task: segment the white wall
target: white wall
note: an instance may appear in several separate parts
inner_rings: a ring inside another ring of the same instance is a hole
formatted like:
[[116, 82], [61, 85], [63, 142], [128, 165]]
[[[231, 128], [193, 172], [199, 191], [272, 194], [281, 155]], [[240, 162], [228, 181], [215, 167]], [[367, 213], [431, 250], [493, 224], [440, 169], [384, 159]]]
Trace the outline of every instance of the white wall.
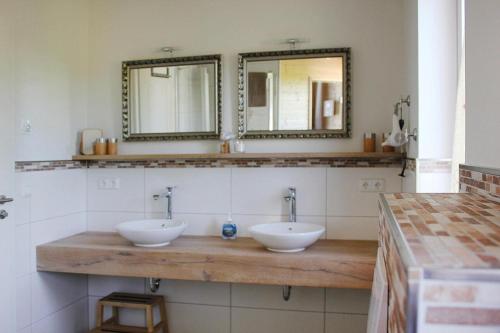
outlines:
[[[157, 51], [161, 46], [172, 45], [180, 48], [178, 55], [222, 53], [224, 57], [224, 129], [235, 129], [236, 95], [236, 56], [238, 52], [284, 49], [283, 40], [295, 36], [311, 40], [303, 48], [351, 46], [353, 54], [353, 140], [255, 141], [247, 144], [251, 151], [360, 151], [363, 131], [382, 132], [389, 130], [393, 100], [402, 93], [404, 55], [399, 52], [403, 39], [402, 5], [399, 0], [307, 1], [292, 4], [288, 1], [179, 1], [154, 0], [146, 1], [120, 0], [17, 0], [14, 14], [16, 42], [12, 50], [14, 58], [17, 160], [44, 160], [67, 159], [76, 151], [77, 131], [84, 127], [102, 127], [108, 136], [121, 137], [120, 98], [120, 62], [125, 60], [165, 56]], [[387, 178], [388, 191], [399, 191], [401, 186], [395, 169], [319, 169], [278, 170], [267, 169], [198, 171], [196, 178], [189, 171], [161, 170], [79, 170], [18, 173], [16, 245], [17, 277], [17, 327], [19, 332], [55, 333], [86, 332], [88, 311], [94, 312], [93, 303], [87, 307], [87, 291], [93, 302], [107, 291], [121, 289], [118, 279], [107, 284], [99, 280], [88, 290], [86, 277], [36, 272], [34, 250], [36, 245], [86, 230], [106, 229], [125, 219], [156, 215], [161, 209], [144, 198], [133, 197], [141, 187], [153, 191], [153, 179], [179, 183], [175, 213], [192, 224], [189, 234], [215, 234], [218, 230], [217, 225], [231, 209], [243, 228], [257, 222], [283, 220], [285, 208], [279, 197], [291, 181], [301, 180], [305, 200], [299, 207], [299, 214], [304, 221], [326, 225], [328, 238], [376, 239], [376, 196], [356, 193], [359, 177]], [[316, 329], [329, 331], [344, 326], [360, 332], [365, 324], [367, 294], [345, 294], [341, 291], [317, 291], [297, 291], [297, 304], [289, 305], [268, 297], [269, 290], [279, 295], [279, 288], [256, 288], [254, 298], [245, 297], [246, 287], [225, 285], [220, 289], [188, 283], [162, 292], [174, 299], [168, 305], [177, 331], [197, 331], [197, 327], [191, 328], [193, 315], [209, 326], [217, 317], [224, 330], [244, 331], [249, 323], [260, 323], [262, 330], [283, 323], [317, 323], [316, 318], [325, 319]], [[122, 145], [122, 152], [192, 152], [215, 151], [217, 142], [154, 143]], [[227, 189], [213, 205], [191, 205], [195, 194], [209, 190], [201, 184], [182, 181], [209, 177], [213, 174], [218, 189]], [[261, 177], [274, 180], [262, 185], [274, 199], [267, 201], [241, 196], [249, 181]], [[94, 187], [95, 177], [123, 177], [122, 190], [100, 193]], [[188, 298], [187, 291], [197, 290], [216, 296], [198, 299]], [[33, 127], [31, 134], [24, 134], [20, 129], [23, 120], [31, 120]], [[228, 300], [232, 306], [216, 301], [228, 291], [236, 291]], [[175, 289], [185, 291], [184, 298], [175, 298]], [[94, 199], [100, 196], [108, 206], [101, 206]], [[352, 203], [366, 202], [361, 210]], [[253, 202], [255, 209], [248, 210], [248, 202]], [[116, 195], [124, 192], [125, 196], [117, 201]], [[278, 329], [289, 331], [290, 327], [286, 325]], [[319, 185], [314, 190], [308, 182]]]
[[423, 172], [419, 168], [418, 160], [433, 161], [451, 160], [452, 156], [456, 101], [457, 97], [458, 63], [458, 13], [457, 0], [404, 0], [404, 18], [405, 44], [403, 49], [405, 53], [405, 85], [406, 91], [411, 97], [407, 126], [411, 130], [418, 128], [418, 141], [409, 140], [408, 156], [417, 160], [417, 168], [415, 173], [408, 170], [408, 176], [403, 182], [404, 191], [435, 192], [451, 192], [451, 167], [449, 172], [427, 170]]
[[[223, 121], [225, 130], [236, 130], [237, 94], [237, 53], [242, 52], [289, 49], [282, 41], [292, 36], [311, 40], [301, 48], [351, 46], [352, 50], [353, 138], [330, 140], [301, 140], [257, 141], [247, 142], [248, 151], [360, 151], [362, 147], [362, 132], [374, 132], [381, 133], [390, 129], [392, 104], [404, 91], [404, 55], [401, 51], [404, 43], [402, 5], [401, 0], [350, 0], [313, 0], [292, 2], [285, 0], [265, 1], [222, 0], [210, 1], [151, 0], [147, 1], [121, 0], [91, 0], [90, 21], [90, 79], [92, 83], [90, 90], [88, 126], [103, 128], [108, 136], [121, 137], [121, 81], [120, 65], [123, 60], [154, 58], [166, 56], [158, 50], [163, 46], [171, 45], [180, 49], [174, 55], [183, 56], [217, 53], [223, 54]], [[217, 142], [163, 142], [159, 143], [133, 143], [121, 145], [122, 151], [127, 153], [162, 152], [214, 152], [217, 148]]]
[[[385, 192], [401, 192], [401, 180], [398, 176], [399, 168], [312, 168], [174, 168], [88, 169], [88, 230], [99, 231], [113, 231], [116, 224], [129, 220], [165, 216], [165, 200], [154, 201], [152, 196], [164, 190], [166, 186], [175, 185], [173, 204], [173, 217], [186, 221], [189, 225], [185, 233], [189, 235], [219, 235], [221, 226], [230, 211], [239, 228], [239, 236], [249, 236], [248, 229], [251, 225], [287, 220], [287, 205], [283, 198], [289, 185], [297, 186], [297, 212], [299, 222], [320, 224], [326, 228], [326, 239], [361, 239], [376, 240], [378, 226], [377, 193], [364, 193], [359, 191], [359, 183], [363, 178], [385, 179]], [[360, 333], [366, 331], [366, 318], [370, 291], [311, 288], [293, 288], [291, 302], [284, 302], [281, 297], [281, 287], [164, 280], [160, 291], [166, 298], [171, 332], [202, 333], [224, 333], [268, 332], [279, 333], [300, 332], [323, 333], [327, 332]], [[94, 325], [95, 305], [98, 299], [113, 291], [146, 292], [143, 279], [131, 279], [90, 276], [89, 281], [89, 302], [90, 326]], [[98, 183], [107, 179], [119, 179], [120, 190], [100, 190]], [[121, 316], [126, 322], [140, 324], [143, 317], [129, 313]]]
[[[15, 2], [17, 8], [13, 13], [15, 24], [15, 44], [12, 52], [14, 57], [15, 75], [14, 85], [15, 89], [17, 160], [46, 160], [69, 159], [76, 151], [78, 129], [86, 127], [88, 59], [88, 0], [19, 0]], [[21, 130], [22, 123], [27, 120], [32, 122], [32, 132], [28, 135]]]
[[[412, 0], [404, 0], [404, 14], [405, 20], [404, 24], [405, 40], [404, 50], [405, 54], [405, 80], [406, 90], [402, 94], [410, 95], [411, 99], [411, 104], [409, 108], [404, 110], [409, 110], [409, 114], [405, 115], [408, 120], [408, 128], [412, 129], [419, 126], [418, 118], [419, 112], [418, 84], [419, 76], [419, 41], [418, 37], [419, 11], [418, 1]], [[412, 140], [410, 140], [407, 152], [409, 158], [418, 158], [418, 144]]]
[[418, 46], [419, 62], [418, 67], [419, 147], [419, 158], [432, 159], [452, 158], [452, 152], [457, 89], [457, 58], [458, 54], [457, 43], [457, 22], [458, 16], [456, 0], [418, 0]]
[[500, 95], [497, 90], [500, 83], [500, 45], [498, 35], [500, 28], [500, 2], [496, 0], [466, 0], [465, 4], [466, 26], [466, 150], [466, 164], [496, 168], [500, 168], [500, 149], [498, 133], [500, 126]]
[[86, 333], [88, 328], [87, 283], [87, 277], [82, 275], [72, 275], [48, 273], [37, 273], [36, 268], [36, 246], [48, 242], [63, 238], [86, 230], [86, 170], [81, 168], [76, 170], [45, 171], [22, 173], [16, 173], [16, 253], [15, 257], [16, 267], [16, 284], [17, 332], [50, 333]]
[[[13, 57], [11, 53], [3, 51], [11, 49], [13, 44], [12, 25], [12, 18], [9, 14], [13, 3], [9, 0], [0, 0], [0, 7], [0, 44], [2, 48], [0, 52], [0, 122], [2, 127], [0, 131], [0, 193], [9, 197], [13, 197], [14, 187], [13, 171], [14, 163], [14, 133], [13, 129], [14, 119], [14, 112], [12, 100], [13, 91], [11, 83], [13, 75], [12, 67]], [[15, 301], [15, 294], [13, 293], [12, 286], [15, 282], [15, 277], [13, 271], [14, 257], [15, 213], [13, 207], [14, 203], [2, 205], [2, 209], [7, 211], [10, 216], [0, 221], [0, 292], [3, 301], [0, 307], [0, 331], [6, 331], [10, 332], [15, 331], [15, 307], [11, 306]]]
[[[7, 14], [12, 18], [14, 42], [11, 48], [5, 48], [13, 59], [13, 78], [9, 83], [15, 93], [13, 98], [16, 116], [15, 135], [16, 160], [40, 160], [67, 159], [76, 151], [77, 131], [86, 126], [87, 80], [87, 68], [88, 4], [86, 0], [16, 0]], [[59, 333], [84, 333], [88, 331], [87, 276], [70, 276], [36, 272], [35, 246], [40, 244], [86, 230], [86, 170], [70, 170], [24, 173], [17, 173], [15, 178], [17, 190], [15, 195], [16, 219], [15, 244], [16, 280], [15, 284], [16, 302], [11, 304], [16, 310], [16, 332]], [[21, 125], [24, 120], [30, 120], [33, 127], [31, 134], [21, 132]]]

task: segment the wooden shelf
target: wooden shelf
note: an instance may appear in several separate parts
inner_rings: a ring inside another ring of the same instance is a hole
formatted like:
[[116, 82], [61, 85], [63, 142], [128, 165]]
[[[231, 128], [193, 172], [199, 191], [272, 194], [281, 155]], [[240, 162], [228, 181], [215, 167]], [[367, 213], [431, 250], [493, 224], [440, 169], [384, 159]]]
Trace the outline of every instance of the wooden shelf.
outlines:
[[87, 232], [37, 247], [37, 267], [39, 271], [147, 278], [151, 277], [168, 279], [258, 284], [338, 288], [350, 288], [367, 289], [371, 288], [378, 243], [374, 241], [320, 240], [304, 252], [290, 254], [269, 252], [251, 238], [240, 238], [234, 241], [223, 240], [218, 237], [202, 236], [183, 236], [173, 241], [171, 245], [159, 248], [146, 248], [134, 247], [131, 243], [115, 233]]
[[73, 160], [80, 161], [133, 161], [156, 160], [201, 160], [205, 159], [226, 160], [251, 159], [255, 160], [264, 159], [348, 159], [393, 159], [402, 158], [402, 153], [386, 153], [378, 152], [374, 153], [354, 152], [339, 152], [337, 153], [243, 153], [221, 154], [216, 153], [210, 154], [156, 154], [122, 155], [77, 155], [73, 156]]

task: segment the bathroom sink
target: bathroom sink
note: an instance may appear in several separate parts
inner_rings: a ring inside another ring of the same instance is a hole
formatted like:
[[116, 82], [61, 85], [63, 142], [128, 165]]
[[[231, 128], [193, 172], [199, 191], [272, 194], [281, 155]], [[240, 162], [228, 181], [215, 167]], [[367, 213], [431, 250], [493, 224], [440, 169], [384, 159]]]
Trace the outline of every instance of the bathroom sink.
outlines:
[[166, 246], [173, 240], [180, 236], [188, 225], [184, 222], [175, 220], [159, 219], [150, 219], [148, 220], [140, 220], [125, 222], [117, 225], [116, 229], [121, 236], [133, 242], [135, 246], [146, 247], [155, 247]]
[[269, 250], [275, 252], [286, 252], [290, 253], [295, 252], [299, 252], [304, 250], [315, 242], [321, 237], [325, 230], [325, 228], [319, 225], [302, 223], [291, 222], [285, 223], [281, 223], [261, 224], [250, 227], [249, 230], [254, 239], [265, 246]]

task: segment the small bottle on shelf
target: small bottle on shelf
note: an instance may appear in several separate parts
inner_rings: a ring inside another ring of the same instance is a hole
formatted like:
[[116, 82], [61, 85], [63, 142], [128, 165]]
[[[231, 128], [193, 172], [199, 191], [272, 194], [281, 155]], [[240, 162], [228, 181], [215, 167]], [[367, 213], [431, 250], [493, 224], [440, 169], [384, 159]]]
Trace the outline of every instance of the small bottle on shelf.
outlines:
[[237, 237], [237, 227], [235, 223], [234, 224], [232, 218], [231, 214], [228, 214], [228, 217], [226, 221], [222, 226], [221, 235], [223, 239], [228, 240], [235, 240]]

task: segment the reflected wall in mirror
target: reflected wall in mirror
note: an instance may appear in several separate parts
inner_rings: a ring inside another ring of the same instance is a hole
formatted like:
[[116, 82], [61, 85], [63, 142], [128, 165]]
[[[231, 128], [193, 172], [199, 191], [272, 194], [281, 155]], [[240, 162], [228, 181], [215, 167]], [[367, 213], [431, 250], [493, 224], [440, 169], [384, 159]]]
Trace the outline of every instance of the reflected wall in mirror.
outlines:
[[259, 138], [344, 138], [350, 136], [350, 48], [340, 48], [338, 49], [322, 49], [283, 51], [239, 54], [239, 136], [252, 139]]
[[123, 62], [122, 68], [123, 130], [123, 138], [128, 141], [157, 140], [179, 140], [218, 139], [221, 128], [221, 78], [220, 55], [203, 56], [131, 61]]

